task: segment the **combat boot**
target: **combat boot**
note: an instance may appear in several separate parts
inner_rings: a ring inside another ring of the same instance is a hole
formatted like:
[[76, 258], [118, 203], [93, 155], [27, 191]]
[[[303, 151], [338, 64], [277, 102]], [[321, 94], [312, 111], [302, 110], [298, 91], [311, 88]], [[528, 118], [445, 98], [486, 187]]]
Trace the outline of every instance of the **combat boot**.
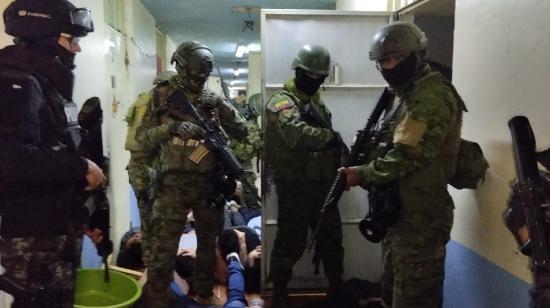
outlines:
[[295, 308], [296, 306], [291, 302], [287, 292], [286, 288], [282, 289], [274, 289], [274, 292], [271, 301], [271, 307], [274, 308]]
[[339, 277], [335, 277], [329, 278], [329, 285], [326, 293], [326, 297], [329, 299], [335, 298], [337, 295], [340, 288], [342, 284], [342, 280], [341, 276], [337, 276]]

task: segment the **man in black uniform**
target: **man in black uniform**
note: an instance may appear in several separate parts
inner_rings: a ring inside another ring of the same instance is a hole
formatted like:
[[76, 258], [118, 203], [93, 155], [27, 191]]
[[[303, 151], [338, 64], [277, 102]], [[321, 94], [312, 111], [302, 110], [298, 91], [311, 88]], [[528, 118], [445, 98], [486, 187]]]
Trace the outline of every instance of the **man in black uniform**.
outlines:
[[0, 210], [1, 214], [0, 243], [1, 262], [6, 271], [0, 278], [1, 287], [16, 297], [12, 307], [73, 307], [73, 296], [75, 284], [75, 270], [79, 263], [82, 238], [83, 207], [76, 201], [79, 194], [96, 189], [104, 183], [104, 176], [100, 168], [90, 160], [80, 157], [76, 150], [80, 140], [76, 104], [72, 101], [74, 57], [81, 50], [77, 40], [94, 30], [90, 10], [77, 8], [67, 0], [16, 0], [7, 7], [3, 15], [6, 33], [15, 37], [14, 44], [0, 50], [0, 154]]

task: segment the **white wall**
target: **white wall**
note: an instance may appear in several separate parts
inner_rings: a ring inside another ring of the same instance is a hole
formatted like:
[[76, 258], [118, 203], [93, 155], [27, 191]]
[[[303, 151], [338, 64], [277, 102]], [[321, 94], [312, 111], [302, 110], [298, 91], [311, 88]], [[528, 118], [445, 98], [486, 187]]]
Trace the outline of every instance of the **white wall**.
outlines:
[[501, 217], [509, 190], [507, 184], [515, 175], [510, 133], [507, 122], [512, 116], [522, 114], [529, 118], [540, 149], [550, 146], [550, 124], [547, 110], [550, 79], [550, 27], [546, 13], [550, 11], [550, 2], [546, 0], [523, 1], [517, 0], [485, 1], [467, 0], [456, 0], [454, 59], [454, 71], [453, 80], [471, 112], [465, 114], [462, 136], [479, 141], [491, 165], [486, 183], [477, 192], [463, 191], [453, 193], [456, 203], [454, 227], [452, 237], [522, 279], [530, 281], [530, 274], [527, 268], [527, 259], [518, 253], [512, 237], [504, 227]]
[[175, 71], [175, 65], [171, 64], [170, 61], [174, 52], [175, 52], [178, 46], [178, 44], [173, 41], [171, 37], [167, 36], [166, 44], [166, 57], [167, 61], [166, 66], [167, 70], [171, 70]]

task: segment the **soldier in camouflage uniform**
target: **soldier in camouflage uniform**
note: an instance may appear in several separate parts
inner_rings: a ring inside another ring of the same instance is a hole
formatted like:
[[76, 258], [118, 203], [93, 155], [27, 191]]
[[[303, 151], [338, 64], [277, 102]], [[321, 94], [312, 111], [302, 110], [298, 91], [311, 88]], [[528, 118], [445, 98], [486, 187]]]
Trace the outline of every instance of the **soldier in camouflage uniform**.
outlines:
[[151, 162], [156, 153], [146, 151], [137, 140], [137, 136], [138, 128], [148, 126], [148, 122], [155, 122], [156, 112], [160, 105], [167, 97], [170, 78], [177, 74], [171, 71], [164, 71], [155, 78], [154, 83], [155, 87], [149, 92], [140, 94], [138, 98], [129, 108], [125, 119], [128, 124], [128, 131], [125, 145], [125, 149], [130, 152], [130, 159], [127, 168], [130, 183], [133, 189], [135, 194], [140, 215], [142, 239], [143, 260], [146, 266], [150, 260], [151, 246], [151, 241], [154, 237], [150, 232], [150, 224], [151, 206], [149, 198], [151, 165], [147, 162]]
[[202, 89], [213, 67], [213, 56], [209, 48], [200, 42], [188, 41], [178, 47], [171, 60], [176, 66], [178, 74], [169, 81], [169, 98], [158, 109], [157, 123], [149, 123], [138, 128], [138, 138], [145, 150], [159, 153], [155, 165], [158, 176], [152, 185], [159, 187], [157, 196], [153, 204], [150, 233], [155, 235], [148, 270], [148, 280], [144, 288], [147, 305], [151, 307], [168, 307], [171, 297], [169, 286], [173, 278], [174, 265], [179, 241], [189, 210], [193, 210], [198, 243], [196, 255], [194, 276], [192, 280], [194, 292], [198, 295], [197, 301], [204, 304], [221, 303], [213, 295], [215, 255], [215, 239], [221, 233], [223, 226], [223, 205], [214, 205], [211, 198], [220, 196], [219, 189], [220, 175], [215, 156], [201, 142], [204, 131], [193, 117], [180, 107], [183, 103], [175, 98], [176, 91], [185, 96], [204, 118], [214, 118], [226, 133], [237, 139], [244, 139], [247, 133], [244, 119], [232, 105], [210, 90]]
[[96, 189], [104, 183], [103, 172], [95, 163], [79, 156], [77, 149], [80, 138], [77, 116], [77, 106], [72, 100], [74, 77], [73, 71], [75, 54], [81, 51], [78, 40], [94, 30], [90, 10], [78, 8], [68, 1], [17, 0], [11, 3], [3, 13], [6, 33], [16, 38], [15, 43], [0, 50], [0, 142], [0, 210], [1, 216], [0, 243], [1, 263], [5, 270], [0, 277], [0, 288], [15, 296], [13, 308], [73, 307], [76, 270], [79, 264], [85, 215], [83, 204], [77, 201], [77, 195]]
[[[293, 61], [291, 68], [295, 70], [295, 78], [289, 79], [284, 85], [283, 89], [274, 93], [267, 103], [266, 114], [265, 147], [265, 160], [273, 170], [278, 200], [278, 228], [271, 258], [269, 279], [274, 286], [273, 307], [291, 307], [287, 292], [287, 284], [292, 276], [292, 268], [301, 256], [305, 248], [309, 228], [315, 228], [323, 202], [340, 162], [340, 153], [337, 146], [337, 134], [331, 128], [331, 114], [320, 98], [319, 88], [329, 72], [330, 58], [328, 50], [320, 46], [304, 45]], [[340, 214], [336, 207], [326, 213], [318, 242], [325, 274], [329, 281], [329, 296], [341, 284], [344, 250], [342, 244], [342, 234]], [[309, 108], [314, 108], [328, 127], [312, 119]]]
[[230, 148], [238, 159], [245, 171], [243, 182], [245, 180], [248, 184], [242, 186], [243, 194], [244, 204], [240, 204], [255, 210], [261, 209], [258, 190], [255, 184], [257, 178], [252, 163], [253, 158], [258, 158], [258, 154], [261, 150], [262, 140], [261, 132], [257, 122], [257, 112], [251, 108], [249, 104], [246, 104], [243, 109], [236, 106], [238, 111], [247, 119], [248, 134], [246, 140], [240, 141], [232, 139], [230, 143]]
[[399, 190], [400, 208], [397, 220], [389, 229], [383, 243], [383, 265], [382, 290], [384, 300], [394, 308], [442, 307], [445, 252], [445, 244], [449, 241], [453, 218], [453, 201], [447, 190], [447, 181], [454, 173], [459, 144], [464, 104], [451, 83], [432, 70], [426, 62], [426, 50], [427, 40], [423, 32], [412, 23], [396, 22], [381, 29], [375, 34], [369, 57], [375, 61], [379, 70], [396, 94], [399, 101], [393, 104], [393, 108], [398, 108], [387, 130], [383, 132], [383, 142], [392, 144], [391, 148], [380, 156], [371, 159], [367, 164], [343, 169], [347, 177], [348, 186], [396, 183]]

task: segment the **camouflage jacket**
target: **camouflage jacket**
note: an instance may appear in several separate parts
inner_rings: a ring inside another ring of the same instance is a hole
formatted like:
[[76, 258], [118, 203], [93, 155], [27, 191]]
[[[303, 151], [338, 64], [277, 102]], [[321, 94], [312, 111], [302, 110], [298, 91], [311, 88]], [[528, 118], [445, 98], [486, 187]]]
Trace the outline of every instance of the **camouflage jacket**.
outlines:
[[[201, 140], [188, 139], [184, 140], [177, 136], [171, 135], [168, 125], [174, 121], [186, 121], [199, 124], [190, 114], [183, 113], [167, 101], [163, 101], [157, 110], [155, 120], [148, 125], [140, 127], [138, 131], [138, 139], [145, 151], [158, 153], [158, 164], [153, 167], [160, 171], [192, 172], [201, 173], [209, 173], [214, 170], [216, 162], [213, 154], [202, 144]], [[175, 91], [182, 91], [190, 102], [194, 105], [204, 118], [214, 117], [225, 134], [242, 141], [247, 135], [246, 121], [231, 104], [215, 93], [206, 89], [197, 94], [187, 90], [181, 83], [181, 77], [175, 75], [170, 81], [170, 89], [168, 97]]]
[[313, 96], [307, 96], [295, 86], [294, 78], [286, 82], [282, 90], [275, 92], [268, 101], [266, 109], [266, 127], [264, 139], [265, 145], [265, 159], [274, 170], [276, 180], [287, 182], [293, 182], [301, 180], [310, 181], [326, 181], [332, 179], [339, 164], [340, 151], [333, 145], [334, 135], [333, 131], [307, 119], [303, 115], [307, 105], [312, 103], [329, 125], [331, 125], [331, 113], [321, 100], [318, 92]]
[[230, 138], [230, 147], [235, 155], [243, 165], [243, 167], [247, 165], [251, 167], [251, 160], [255, 157], [257, 157], [262, 147], [262, 135], [259, 127], [255, 119], [252, 119], [246, 122], [248, 133], [246, 139], [240, 141], [234, 138]]
[[447, 191], [447, 179], [455, 171], [462, 120], [462, 112], [466, 110], [464, 104], [450, 83], [426, 65], [404, 91], [397, 90], [398, 98], [402, 103], [391, 122], [387, 131], [383, 132], [383, 141], [392, 143], [393, 147], [381, 157], [376, 158], [359, 168], [360, 182], [377, 185], [397, 181], [402, 203], [399, 221], [419, 226], [429, 224], [449, 230], [452, 223], [453, 202]]

